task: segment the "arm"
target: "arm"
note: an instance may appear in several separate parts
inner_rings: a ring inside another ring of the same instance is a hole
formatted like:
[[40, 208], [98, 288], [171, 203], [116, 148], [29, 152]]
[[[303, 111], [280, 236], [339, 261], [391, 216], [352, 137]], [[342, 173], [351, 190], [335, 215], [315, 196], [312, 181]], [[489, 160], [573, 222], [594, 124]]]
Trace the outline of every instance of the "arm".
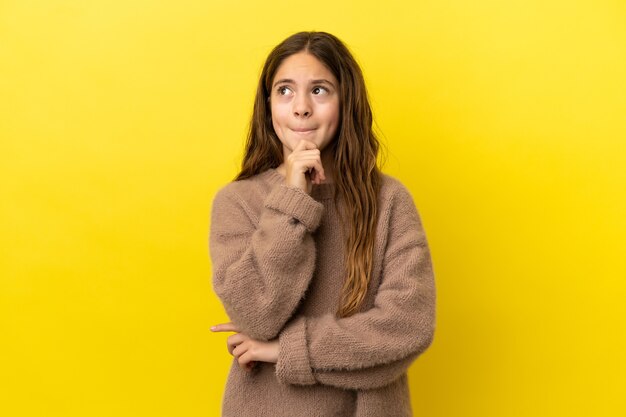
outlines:
[[245, 333], [251, 337], [263, 341], [275, 338], [299, 304], [310, 281], [315, 267], [315, 244], [311, 234], [319, 225], [324, 206], [302, 191], [282, 184], [274, 187], [265, 199], [256, 227], [249, 206], [234, 193], [227, 189], [220, 190], [214, 198], [211, 217], [210, 246], [213, 274], [213, 286], [231, 320]]
[[403, 374], [414, 360], [431, 345], [434, 336], [435, 322], [435, 285], [430, 254], [418, 212], [408, 191], [402, 186], [395, 197], [391, 207], [388, 241], [383, 262], [382, 279], [372, 308], [345, 318], [338, 318], [331, 314], [318, 317], [297, 317], [286, 326], [279, 336], [280, 351], [276, 369], [277, 377], [285, 383], [305, 385], [319, 383], [354, 389], [363, 389], [384, 386]]

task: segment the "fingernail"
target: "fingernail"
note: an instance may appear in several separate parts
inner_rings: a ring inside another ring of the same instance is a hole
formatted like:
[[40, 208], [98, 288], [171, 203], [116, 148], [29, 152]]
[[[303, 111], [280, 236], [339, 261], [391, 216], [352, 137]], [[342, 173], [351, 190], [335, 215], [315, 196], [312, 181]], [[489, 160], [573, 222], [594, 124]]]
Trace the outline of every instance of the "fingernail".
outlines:
[[210, 327], [211, 332], [212, 331], [215, 331], [216, 330], [216, 326], [214, 326]]

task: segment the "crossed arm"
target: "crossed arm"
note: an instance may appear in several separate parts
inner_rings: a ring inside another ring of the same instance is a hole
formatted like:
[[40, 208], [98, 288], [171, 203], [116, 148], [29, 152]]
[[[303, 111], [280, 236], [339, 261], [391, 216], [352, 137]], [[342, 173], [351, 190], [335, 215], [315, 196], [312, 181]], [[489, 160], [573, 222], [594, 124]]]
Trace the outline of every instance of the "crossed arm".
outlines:
[[[236, 331], [228, 340], [229, 350], [244, 369], [250, 369], [255, 361], [276, 362], [276, 377], [283, 383], [305, 385], [318, 383], [353, 389], [375, 388], [389, 384], [404, 373], [410, 364], [432, 344], [435, 325], [435, 288], [430, 254], [419, 216], [408, 190], [402, 187], [397, 191], [390, 209], [388, 242], [383, 263], [382, 277], [373, 308], [346, 318], [338, 318], [331, 314], [319, 317], [291, 316], [299, 300], [279, 298], [287, 310], [282, 316], [274, 316], [272, 332], [258, 332], [252, 321], [247, 320], [231, 305], [234, 315], [229, 314], [235, 324], [218, 325], [215, 331]], [[299, 280], [295, 282], [291, 271], [289, 281], [281, 281], [292, 292], [294, 288], [305, 290], [313, 272], [312, 268], [300, 270]], [[273, 215], [289, 224], [293, 213], [279, 205]], [[297, 241], [304, 245], [312, 228], [305, 227]], [[272, 276], [255, 270], [257, 280], [271, 280]], [[256, 315], [263, 309], [251, 312]]]

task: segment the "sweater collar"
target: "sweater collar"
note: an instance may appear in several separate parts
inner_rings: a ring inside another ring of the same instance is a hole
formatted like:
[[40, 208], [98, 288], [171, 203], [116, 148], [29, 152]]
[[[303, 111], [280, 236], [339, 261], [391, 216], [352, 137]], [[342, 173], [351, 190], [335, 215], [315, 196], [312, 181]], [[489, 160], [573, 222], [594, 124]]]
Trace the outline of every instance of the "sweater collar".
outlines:
[[[324, 183], [320, 184], [313, 184], [312, 190], [310, 195], [316, 200], [332, 200], [334, 197], [335, 188], [336, 188], [334, 183]], [[271, 168], [266, 171], [263, 174], [267, 181], [273, 184], [281, 184], [285, 182], [285, 177], [274, 168]]]

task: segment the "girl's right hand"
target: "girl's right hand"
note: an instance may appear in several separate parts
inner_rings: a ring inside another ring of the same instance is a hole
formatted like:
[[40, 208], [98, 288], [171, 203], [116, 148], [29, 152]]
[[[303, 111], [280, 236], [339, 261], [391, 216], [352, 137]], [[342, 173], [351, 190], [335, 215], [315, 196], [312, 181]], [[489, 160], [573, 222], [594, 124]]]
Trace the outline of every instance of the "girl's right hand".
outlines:
[[319, 184], [326, 179], [321, 161], [321, 154], [316, 144], [310, 141], [302, 139], [294, 149], [287, 157], [285, 161], [285, 166], [286, 172], [285, 183], [290, 186], [299, 188], [308, 194], [312, 191], [312, 183]]

